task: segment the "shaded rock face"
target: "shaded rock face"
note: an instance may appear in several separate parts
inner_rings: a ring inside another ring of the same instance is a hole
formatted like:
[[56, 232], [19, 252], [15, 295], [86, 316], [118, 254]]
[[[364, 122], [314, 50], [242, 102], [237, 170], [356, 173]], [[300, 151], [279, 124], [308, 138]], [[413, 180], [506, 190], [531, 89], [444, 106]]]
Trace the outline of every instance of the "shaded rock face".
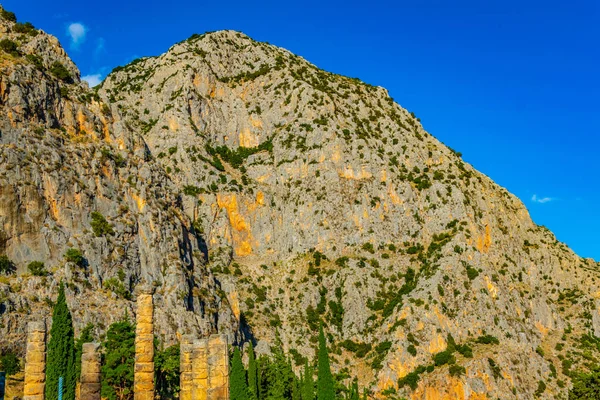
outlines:
[[[44, 297], [53, 298], [58, 279], [69, 281], [69, 303], [79, 325], [98, 320], [98, 333], [121, 315], [106, 309], [132, 310], [129, 296], [139, 283], [155, 285], [155, 333], [168, 342], [179, 334], [227, 333], [230, 341], [253, 336], [261, 353], [281, 344], [301, 366], [304, 357], [313, 357], [319, 323], [325, 323], [335, 371], [357, 376], [379, 399], [396, 394], [414, 399], [543, 398], [565, 397], [570, 373], [600, 358], [595, 332], [600, 332], [598, 264], [578, 257], [544, 228], [534, 224], [522, 202], [473, 168], [423, 129], [419, 120], [392, 100], [384, 89], [319, 70], [298, 56], [230, 30], [190, 37], [160, 56], [141, 59], [113, 71], [97, 91], [90, 91], [72, 70], [74, 83], [67, 84], [48, 72], [48, 63], [65, 56], [59, 46], [22, 44], [20, 48], [42, 52], [43, 67], [6, 54], [0, 67], [0, 131], [0, 249], [16, 262], [19, 276], [0, 282], [2, 330], [9, 337], [22, 340], [23, 315], [48, 315]], [[52, 274], [44, 278], [27, 276], [26, 265], [33, 260], [44, 260]], [[79, 265], [66, 261], [62, 254], [69, 248], [81, 249], [87, 261]], [[101, 214], [112, 229], [92, 219], [92, 210]], [[55, 43], [42, 32], [36, 43]], [[11, 35], [11, 24], [4, 22], [4, 35]]]

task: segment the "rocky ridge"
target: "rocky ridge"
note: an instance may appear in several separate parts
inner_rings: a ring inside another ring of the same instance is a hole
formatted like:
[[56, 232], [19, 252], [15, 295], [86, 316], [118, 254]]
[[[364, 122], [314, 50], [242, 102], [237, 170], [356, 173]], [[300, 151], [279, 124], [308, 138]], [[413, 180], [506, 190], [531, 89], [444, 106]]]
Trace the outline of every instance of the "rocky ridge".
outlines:
[[[31, 38], [14, 34], [14, 24], [3, 20], [3, 36], [18, 42], [20, 55], [3, 54], [0, 75], [1, 136], [0, 219], [3, 234], [0, 249], [18, 265], [18, 274], [0, 283], [2, 332], [21, 341], [23, 314], [45, 315], [58, 279], [69, 281], [69, 300], [80, 323], [98, 319], [98, 333], [118, 314], [106, 315], [107, 307], [131, 308], [130, 295], [140, 283], [155, 285], [158, 297], [158, 334], [169, 341], [179, 333], [221, 331], [238, 338], [254, 339], [263, 353], [280, 342], [299, 365], [314, 353], [318, 323], [326, 325], [335, 369], [342, 376], [357, 377], [379, 398], [566, 398], [570, 372], [599, 362], [600, 332], [598, 263], [578, 257], [544, 228], [533, 223], [523, 204], [425, 131], [417, 118], [392, 100], [384, 89], [323, 71], [292, 53], [229, 30], [193, 36], [159, 56], [144, 58], [114, 70], [96, 91], [88, 89], [56, 40], [41, 32]], [[25, 272], [28, 261], [43, 260], [53, 270], [49, 277], [31, 277]], [[81, 267], [64, 261], [64, 252], [72, 246], [81, 249], [87, 260]], [[92, 210], [104, 217], [114, 232], [97, 235], [92, 226]], [[56, 59], [70, 72], [72, 84], [49, 74]], [[37, 67], [25, 54], [39, 54], [43, 62]]]

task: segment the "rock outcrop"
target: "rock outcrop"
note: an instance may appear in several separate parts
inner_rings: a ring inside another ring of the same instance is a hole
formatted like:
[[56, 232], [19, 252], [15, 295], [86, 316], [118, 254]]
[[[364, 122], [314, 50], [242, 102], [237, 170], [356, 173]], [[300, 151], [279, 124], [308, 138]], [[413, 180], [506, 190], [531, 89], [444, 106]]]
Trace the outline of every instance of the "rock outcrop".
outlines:
[[[175, 342], [177, 334], [201, 337], [222, 332], [232, 344], [256, 339], [258, 352], [268, 353], [270, 346], [282, 346], [299, 366], [314, 355], [318, 325], [325, 324], [335, 371], [368, 385], [375, 397], [396, 396], [425, 399], [542, 398], [565, 397], [570, 372], [600, 361], [600, 265], [579, 257], [545, 228], [534, 224], [523, 204], [425, 131], [418, 118], [393, 101], [384, 89], [323, 71], [292, 53], [229, 30], [193, 36], [156, 57], [143, 58], [113, 71], [96, 91], [88, 89], [56, 40], [41, 31], [32, 37], [16, 34], [9, 21], [1, 21], [1, 35], [18, 43], [18, 54], [0, 54], [0, 251], [15, 262], [17, 274], [0, 280], [1, 346], [23, 347], [26, 321], [46, 318], [60, 278], [68, 282], [68, 301], [78, 328], [93, 320], [106, 326], [121, 316], [106, 309], [134, 311], [130, 296], [140, 284], [155, 287], [155, 334], [164, 342]], [[26, 268], [30, 261], [45, 261], [48, 276], [31, 276]], [[181, 361], [194, 386], [210, 375]], [[83, 259], [65, 255], [68, 249], [80, 249]], [[51, 67], [62, 62], [70, 79]], [[192, 358], [202, 347], [185, 345]]]

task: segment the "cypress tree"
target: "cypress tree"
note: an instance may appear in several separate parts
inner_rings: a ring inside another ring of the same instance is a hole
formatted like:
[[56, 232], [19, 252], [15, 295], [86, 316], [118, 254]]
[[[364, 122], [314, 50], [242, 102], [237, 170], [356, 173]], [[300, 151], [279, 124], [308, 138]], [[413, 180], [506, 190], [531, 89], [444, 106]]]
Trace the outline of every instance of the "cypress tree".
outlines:
[[253, 347], [252, 343], [250, 342], [248, 353], [249, 362], [248, 369], [248, 379], [249, 393], [250, 399], [254, 400], [258, 400], [259, 389], [258, 388], [258, 373], [257, 364]]
[[289, 388], [287, 380], [284, 356], [279, 349], [274, 349], [273, 360], [268, 363], [266, 371], [267, 393], [266, 399], [271, 400], [282, 400], [286, 398], [286, 392]]
[[258, 370], [258, 387], [259, 393], [258, 398], [261, 400], [267, 399], [268, 387], [268, 376], [267, 372], [270, 368], [270, 361], [268, 357], [263, 355], [257, 360]]
[[74, 332], [71, 314], [67, 306], [64, 285], [61, 280], [59, 288], [59, 293], [58, 298], [53, 310], [52, 321], [52, 326], [50, 332], [50, 339], [48, 344], [46, 374], [46, 400], [56, 400], [58, 397], [58, 385], [59, 377], [63, 377], [63, 400], [75, 400], [76, 377]]
[[360, 400], [359, 397], [360, 396], [359, 391], [358, 383], [356, 379], [353, 382], [351, 387], [350, 400]]
[[335, 392], [332, 373], [331, 372], [326, 341], [322, 326], [320, 326], [319, 338], [318, 361], [317, 391], [317, 400], [335, 400]]
[[305, 364], [303, 376], [302, 381], [301, 396], [302, 400], [314, 400], [314, 386], [313, 373], [312, 368], [309, 367], [308, 361], [306, 361]]
[[237, 346], [234, 351], [231, 367], [230, 382], [230, 400], [247, 400], [248, 396], [248, 387], [246, 381], [246, 372], [243, 364], [241, 358], [240, 352]]

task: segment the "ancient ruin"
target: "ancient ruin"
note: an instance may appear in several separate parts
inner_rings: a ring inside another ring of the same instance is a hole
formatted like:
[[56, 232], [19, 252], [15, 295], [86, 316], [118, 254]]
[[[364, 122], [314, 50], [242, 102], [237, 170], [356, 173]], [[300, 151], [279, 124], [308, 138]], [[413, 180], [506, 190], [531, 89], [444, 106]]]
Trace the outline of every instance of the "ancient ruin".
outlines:
[[46, 350], [46, 327], [44, 321], [36, 321], [28, 323], [28, 334], [26, 352], [24, 387], [24, 400], [44, 400], [45, 384]]
[[154, 353], [153, 312], [153, 298], [151, 292], [145, 291], [138, 296], [137, 301], [136, 331], [135, 346], [134, 385], [134, 400], [154, 400]]
[[202, 339], [193, 341], [192, 358], [192, 371], [193, 381], [192, 400], [208, 400], [208, 351], [207, 347], [208, 343], [208, 339]]
[[192, 400], [223, 400], [229, 398], [229, 363], [227, 337], [223, 335], [212, 335], [208, 338], [194, 340], [189, 336], [185, 336], [181, 343], [180, 363], [181, 367], [181, 375], [180, 379], [181, 385], [180, 399], [185, 400], [187, 395]]
[[229, 367], [228, 346], [227, 337], [224, 335], [212, 335], [208, 340], [208, 400], [214, 400], [229, 399]]
[[181, 338], [180, 345], [180, 387], [179, 400], [192, 400], [193, 383], [192, 365], [193, 367], [192, 358], [193, 345], [194, 335], [185, 335]]
[[101, 359], [98, 351], [99, 347], [99, 343], [85, 343], [82, 348], [80, 388], [80, 395], [79, 400], [101, 400], [101, 372], [100, 368], [101, 364]]
[[[212, 335], [208, 338], [198, 339], [192, 335], [183, 335], [180, 342], [180, 400], [229, 400], [229, 368], [228, 341], [226, 335]], [[142, 292], [137, 299], [134, 380], [134, 400], [153, 400], [155, 391], [154, 372], [153, 298], [151, 292]], [[24, 400], [44, 400], [45, 395], [46, 339], [46, 328], [44, 322], [30, 322], [28, 326], [28, 336], [25, 372]], [[84, 343], [82, 349], [79, 400], [101, 400], [101, 360], [98, 343]], [[2, 392], [0, 388], [0, 400]]]

